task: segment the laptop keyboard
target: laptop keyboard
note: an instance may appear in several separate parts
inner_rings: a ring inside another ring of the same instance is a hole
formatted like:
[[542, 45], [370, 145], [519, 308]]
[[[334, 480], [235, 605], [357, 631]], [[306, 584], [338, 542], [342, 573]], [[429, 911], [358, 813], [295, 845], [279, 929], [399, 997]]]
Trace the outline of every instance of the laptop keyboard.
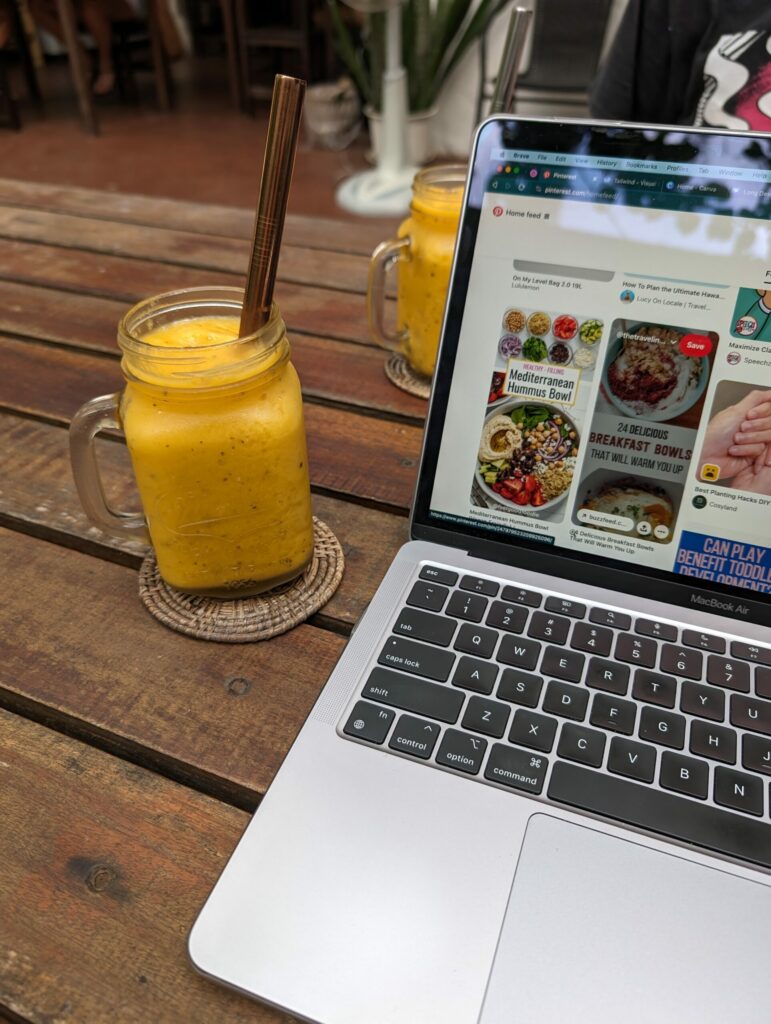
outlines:
[[490, 578], [463, 575], [442, 566], [423, 565], [343, 726], [345, 736], [485, 782], [594, 813], [771, 868], [771, 647], [745, 642], [517, 586]]

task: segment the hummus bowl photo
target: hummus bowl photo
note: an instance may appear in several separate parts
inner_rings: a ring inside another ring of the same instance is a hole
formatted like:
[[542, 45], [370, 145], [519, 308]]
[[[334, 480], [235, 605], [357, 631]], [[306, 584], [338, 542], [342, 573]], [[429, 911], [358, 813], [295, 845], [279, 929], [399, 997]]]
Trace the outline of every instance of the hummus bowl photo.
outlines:
[[572, 483], [579, 446], [579, 433], [571, 417], [559, 406], [546, 403], [517, 400], [508, 400], [487, 413], [478, 448], [475, 480], [482, 493], [500, 507], [525, 514], [537, 514], [554, 507], [564, 500]]

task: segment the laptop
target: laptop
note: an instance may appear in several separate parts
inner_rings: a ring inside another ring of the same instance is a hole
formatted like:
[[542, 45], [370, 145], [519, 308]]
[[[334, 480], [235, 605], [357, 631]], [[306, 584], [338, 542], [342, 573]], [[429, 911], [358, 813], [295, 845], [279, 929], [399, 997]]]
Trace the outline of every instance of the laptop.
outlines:
[[474, 142], [410, 528], [411, 540], [400, 550], [191, 931], [188, 951], [198, 971], [304, 1020], [326, 1024], [726, 1024], [769, 1024], [768, 957], [771, 941], [771, 399], [771, 137], [690, 129], [494, 118], [481, 125]]

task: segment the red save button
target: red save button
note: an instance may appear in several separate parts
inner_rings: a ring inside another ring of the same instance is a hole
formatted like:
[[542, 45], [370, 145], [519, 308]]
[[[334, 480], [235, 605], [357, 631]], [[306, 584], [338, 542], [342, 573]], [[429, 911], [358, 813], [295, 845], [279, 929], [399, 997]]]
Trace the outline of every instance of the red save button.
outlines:
[[693, 357], [704, 357], [709, 355], [712, 350], [713, 344], [711, 338], [705, 335], [693, 333], [690, 333], [683, 336], [680, 341], [679, 346], [681, 353], [686, 356]]

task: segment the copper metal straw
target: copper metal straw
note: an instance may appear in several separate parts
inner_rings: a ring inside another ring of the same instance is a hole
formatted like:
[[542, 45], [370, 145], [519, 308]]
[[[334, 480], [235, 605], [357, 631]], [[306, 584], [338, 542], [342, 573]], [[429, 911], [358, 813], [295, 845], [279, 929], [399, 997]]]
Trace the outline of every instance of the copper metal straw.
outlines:
[[507, 35], [502, 55], [489, 115], [500, 113], [511, 113], [513, 108], [514, 94], [528, 28], [533, 13], [531, 9], [518, 6], [513, 10], [510, 20]]
[[244, 337], [261, 328], [268, 321], [273, 297], [279, 254], [297, 145], [302, 107], [306, 85], [303, 80], [278, 74], [275, 78], [250, 261], [240, 323], [240, 336]]

